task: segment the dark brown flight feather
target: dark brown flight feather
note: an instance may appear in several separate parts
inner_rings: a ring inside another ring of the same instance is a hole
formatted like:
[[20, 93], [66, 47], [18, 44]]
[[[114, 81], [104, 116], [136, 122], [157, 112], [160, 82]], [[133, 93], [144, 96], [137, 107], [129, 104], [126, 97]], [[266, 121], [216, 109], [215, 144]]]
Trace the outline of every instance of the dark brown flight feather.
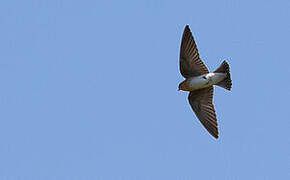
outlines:
[[213, 103], [212, 105], [213, 91], [213, 86], [210, 87], [193, 91], [190, 92], [188, 98], [190, 104], [193, 110], [200, 121], [210, 134], [216, 138], [218, 138], [218, 128], [215, 110]]
[[228, 90], [231, 90], [232, 84], [231, 76], [230, 73], [230, 69], [228, 63], [225, 61], [223, 61], [221, 65], [213, 72], [218, 73], [226, 73], [227, 76], [226, 77], [224, 80], [216, 84], [216, 85], [224, 88]]
[[180, 54], [180, 71], [181, 73], [185, 78], [197, 76], [209, 73], [208, 69], [207, 68], [200, 58], [199, 55], [197, 47], [191, 32], [188, 25], [187, 24], [184, 30], [181, 43]]

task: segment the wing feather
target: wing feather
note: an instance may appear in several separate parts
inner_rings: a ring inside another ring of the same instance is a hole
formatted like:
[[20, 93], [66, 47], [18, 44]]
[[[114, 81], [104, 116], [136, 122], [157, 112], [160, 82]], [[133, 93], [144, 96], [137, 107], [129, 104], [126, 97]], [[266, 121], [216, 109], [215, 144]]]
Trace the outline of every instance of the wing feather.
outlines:
[[190, 92], [188, 98], [190, 104], [193, 110], [200, 121], [210, 134], [216, 138], [218, 138], [218, 128], [215, 110], [213, 103], [212, 105], [213, 91], [213, 86], [210, 87], [193, 91]]
[[181, 73], [185, 78], [197, 76], [209, 73], [208, 69], [207, 68], [200, 58], [199, 55], [197, 47], [191, 32], [188, 25], [187, 25], [184, 30], [181, 43], [180, 54], [180, 71]]

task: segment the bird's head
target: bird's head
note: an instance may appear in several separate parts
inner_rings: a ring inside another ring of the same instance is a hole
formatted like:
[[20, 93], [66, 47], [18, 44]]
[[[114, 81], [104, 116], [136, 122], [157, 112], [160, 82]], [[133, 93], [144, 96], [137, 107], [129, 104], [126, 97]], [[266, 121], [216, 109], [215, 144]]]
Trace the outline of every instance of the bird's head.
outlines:
[[182, 90], [185, 91], [188, 89], [187, 86], [187, 85], [186, 81], [184, 81], [180, 83], [178, 87], [178, 91]]

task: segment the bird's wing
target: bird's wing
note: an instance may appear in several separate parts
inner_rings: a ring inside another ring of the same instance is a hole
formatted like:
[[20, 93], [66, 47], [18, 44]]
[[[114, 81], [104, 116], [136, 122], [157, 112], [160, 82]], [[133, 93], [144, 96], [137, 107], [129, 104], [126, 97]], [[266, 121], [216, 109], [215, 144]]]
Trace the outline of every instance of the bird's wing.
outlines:
[[209, 73], [208, 69], [202, 61], [199, 56], [198, 50], [191, 32], [188, 25], [186, 25], [186, 26], [183, 33], [180, 50], [180, 71], [181, 73], [185, 78], [197, 76]]
[[188, 98], [190, 104], [193, 110], [200, 121], [210, 134], [216, 138], [218, 138], [218, 128], [215, 110], [213, 103], [212, 105], [213, 91], [213, 86], [210, 87], [201, 89], [193, 91], [190, 92]]

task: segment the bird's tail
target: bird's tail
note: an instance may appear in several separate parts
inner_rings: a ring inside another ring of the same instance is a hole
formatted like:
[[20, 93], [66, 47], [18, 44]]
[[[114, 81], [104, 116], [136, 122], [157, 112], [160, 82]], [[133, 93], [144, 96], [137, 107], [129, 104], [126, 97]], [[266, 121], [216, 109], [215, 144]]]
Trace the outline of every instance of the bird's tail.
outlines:
[[224, 88], [228, 90], [231, 90], [232, 84], [230, 73], [230, 69], [228, 63], [225, 61], [223, 61], [221, 65], [213, 72], [218, 73], [226, 73], [227, 76], [226, 77], [224, 80], [216, 84], [217, 85]]

